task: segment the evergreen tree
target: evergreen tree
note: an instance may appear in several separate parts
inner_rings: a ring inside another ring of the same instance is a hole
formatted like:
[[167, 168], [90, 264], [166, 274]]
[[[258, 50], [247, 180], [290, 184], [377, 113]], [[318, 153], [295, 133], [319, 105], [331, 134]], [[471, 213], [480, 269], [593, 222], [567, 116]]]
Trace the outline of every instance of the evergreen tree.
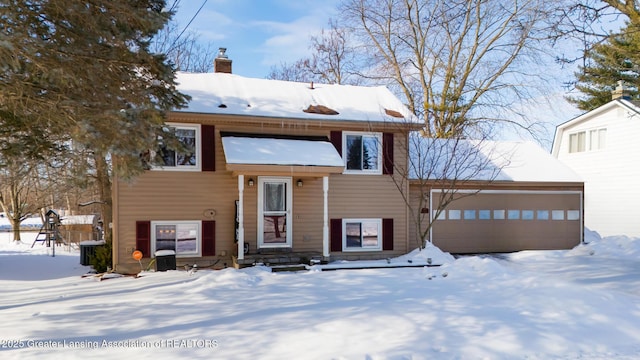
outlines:
[[589, 65], [582, 67], [576, 75], [577, 83], [576, 88], [585, 96], [579, 97], [571, 97], [567, 99], [576, 104], [578, 108], [588, 111], [605, 104], [613, 99], [611, 93], [615, 88], [617, 83], [622, 80], [627, 88], [627, 94], [633, 99], [637, 99], [640, 85], [640, 25], [628, 24], [620, 33], [611, 35], [606, 42], [595, 45], [592, 51], [587, 54]]
[[169, 20], [173, 13], [165, 11], [165, 0], [28, 0], [5, 0], [0, 5], [0, 117], [0, 143], [8, 142], [13, 145], [0, 147], [0, 161], [9, 164], [16, 151], [35, 156], [49, 150], [56, 150], [61, 141], [68, 141], [76, 148], [92, 154], [90, 159], [86, 158], [101, 189], [105, 225], [111, 220], [110, 193], [111, 160], [117, 160], [121, 176], [132, 176], [143, 170], [139, 154], [155, 147], [157, 135], [162, 132], [166, 111], [183, 106], [188, 99], [175, 88], [174, 72], [163, 54], [154, 54], [149, 49], [151, 39]]

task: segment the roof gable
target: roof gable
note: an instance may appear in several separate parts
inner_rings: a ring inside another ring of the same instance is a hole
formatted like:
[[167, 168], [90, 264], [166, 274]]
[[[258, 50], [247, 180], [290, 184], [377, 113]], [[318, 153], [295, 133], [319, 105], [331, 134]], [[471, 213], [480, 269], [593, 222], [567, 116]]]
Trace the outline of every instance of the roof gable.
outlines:
[[615, 99], [597, 108], [582, 114], [557, 126], [554, 137], [552, 148], [552, 155], [557, 157], [559, 152], [564, 132], [569, 129], [577, 125], [599, 117], [604, 114], [621, 108], [636, 114], [640, 114], [640, 104], [635, 101], [631, 101], [623, 99]]
[[418, 121], [404, 104], [385, 87], [371, 87], [340, 85], [313, 84], [266, 79], [246, 78], [234, 74], [216, 73], [191, 73], [177, 72], [178, 89], [192, 98], [187, 107], [177, 111], [198, 113], [272, 117], [283, 118], [379, 122], [413, 122]]

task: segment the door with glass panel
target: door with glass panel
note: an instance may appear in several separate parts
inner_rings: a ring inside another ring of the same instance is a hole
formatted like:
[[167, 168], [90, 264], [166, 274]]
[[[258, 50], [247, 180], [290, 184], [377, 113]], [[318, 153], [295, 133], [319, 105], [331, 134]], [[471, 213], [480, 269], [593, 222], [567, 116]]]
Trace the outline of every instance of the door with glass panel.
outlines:
[[291, 185], [293, 180], [289, 177], [258, 177], [258, 244], [260, 248], [279, 247], [291, 247], [291, 230], [292, 226], [291, 217], [292, 191]]

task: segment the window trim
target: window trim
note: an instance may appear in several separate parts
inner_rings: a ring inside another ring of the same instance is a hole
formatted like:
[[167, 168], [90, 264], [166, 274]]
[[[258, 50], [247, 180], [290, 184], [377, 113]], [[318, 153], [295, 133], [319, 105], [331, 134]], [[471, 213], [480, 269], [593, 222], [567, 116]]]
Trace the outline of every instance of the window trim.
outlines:
[[179, 254], [176, 250], [176, 258], [185, 258], [202, 257], [202, 220], [162, 220], [160, 221], [151, 221], [150, 232], [150, 253], [151, 251], [150, 257], [155, 258], [156, 246], [156, 226], [161, 225], [174, 225], [183, 224], [196, 225], [196, 253]]
[[179, 123], [166, 123], [165, 125], [172, 128], [177, 129], [182, 129], [195, 130], [195, 147], [194, 151], [196, 158], [196, 162], [195, 166], [177, 165], [173, 166], [161, 165], [152, 165], [150, 170], [159, 171], [171, 171], [190, 172], [192, 171], [197, 172], [201, 171], [202, 167], [202, 129], [201, 124]]
[[[342, 218], [342, 252], [355, 252], [378, 251], [382, 251], [383, 247], [382, 218]], [[362, 223], [364, 222], [375, 222], [378, 228], [377, 237], [377, 246], [358, 247], [360, 248], [352, 247], [347, 247], [347, 238], [346, 223]]]
[[[377, 175], [383, 175], [383, 155], [383, 132], [369, 132], [347, 131], [342, 131], [342, 152], [344, 165], [344, 169], [343, 174]], [[348, 161], [348, 149], [347, 136], [355, 136], [360, 136], [364, 137], [366, 136], [370, 137], [374, 137], [378, 145], [377, 149], [378, 154], [377, 161], [377, 169], [373, 170], [368, 170], [364, 169], [358, 170], [348, 169], [347, 165]]]

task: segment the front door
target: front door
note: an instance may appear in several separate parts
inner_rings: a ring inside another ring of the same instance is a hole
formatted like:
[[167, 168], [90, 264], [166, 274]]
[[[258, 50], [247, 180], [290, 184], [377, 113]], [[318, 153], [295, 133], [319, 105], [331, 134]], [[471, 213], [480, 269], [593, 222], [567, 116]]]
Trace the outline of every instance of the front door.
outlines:
[[292, 179], [289, 177], [258, 177], [258, 244], [260, 248], [287, 247], [291, 247], [291, 229]]

